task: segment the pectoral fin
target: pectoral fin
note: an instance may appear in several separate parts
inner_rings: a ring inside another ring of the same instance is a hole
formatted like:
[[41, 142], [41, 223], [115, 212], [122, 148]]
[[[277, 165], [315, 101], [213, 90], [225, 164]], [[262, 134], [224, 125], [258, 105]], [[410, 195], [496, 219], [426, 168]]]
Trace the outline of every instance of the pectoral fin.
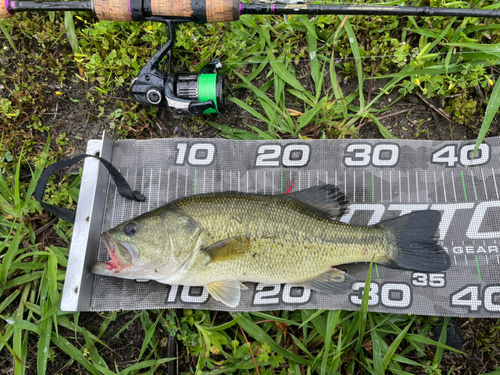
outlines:
[[352, 276], [342, 271], [332, 268], [332, 269], [320, 275], [300, 283], [303, 286], [324, 294], [333, 295], [346, 294], [350, 289], [355, 280]]
[[243, 256], [251, 251], [251, 242], [249, 238], [245, 237], [232, 237], [217, 242], [201, 250], [203, 252], [210, 256], [210, 260], [206, 264], [215, 262], [235, 260]]
[[233, 308], [239, 305], [241, 294], [241, 290], [249, 289], [237, 280], [226, 280], [224, 281], [212, 282], [206, 286], [207, 289], [212, 297], [228, 306]]

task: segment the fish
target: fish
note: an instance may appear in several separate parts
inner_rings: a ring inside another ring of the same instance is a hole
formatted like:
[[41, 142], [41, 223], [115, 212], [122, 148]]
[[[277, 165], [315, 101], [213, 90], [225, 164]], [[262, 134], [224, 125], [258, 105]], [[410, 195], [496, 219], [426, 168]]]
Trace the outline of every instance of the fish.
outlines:
[[442, 214], [435, 210], [417, 211], [370, 226], [350, 225], [338, 220], [348, 211], [349, 202], [347, 196], [336, 186], [330, 184], [313, 187], [289, 194], [271, 195], [253, 194], [230, 191], [196, 195], [178, 199], [123, 223], [101, 234], [111, 260], [95, 264], [91, 270], [94, 274], [131, 279], [146, 279], [168, 284], [205, 287], [214, 299], [232, 308], [240, 305], [241, 291], [247, 289], [244, 282], [275, 284], [286, 283], [309, 288], [321, 294], [338, 295], [349, 293], [355, 278], [336, 267], [350, 263], [373, 262], [392, 268], [425, 272], [440, 272], [450, 268], [450, 257], [437, 241], [437, 233]]

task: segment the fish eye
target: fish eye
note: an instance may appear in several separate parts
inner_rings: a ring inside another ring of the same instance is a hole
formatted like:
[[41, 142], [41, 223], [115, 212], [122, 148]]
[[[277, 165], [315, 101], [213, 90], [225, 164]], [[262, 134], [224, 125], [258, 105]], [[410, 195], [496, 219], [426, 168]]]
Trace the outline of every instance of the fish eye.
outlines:
[[139, 230], [137, 225], [135, 222], [131, 222], [127, 224], [126, 224], [124, 228], [123, 229], [124, 234], [131, 237], [132, 236], [134, 236], [138, 231]]

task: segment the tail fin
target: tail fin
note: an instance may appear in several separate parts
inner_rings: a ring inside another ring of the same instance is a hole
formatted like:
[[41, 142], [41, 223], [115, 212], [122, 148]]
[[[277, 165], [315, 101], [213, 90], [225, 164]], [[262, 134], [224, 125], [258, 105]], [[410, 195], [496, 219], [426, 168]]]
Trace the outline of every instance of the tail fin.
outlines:
[[449, 256], [437, 242], [437, 237], [438, 227], [441, 220], [441, 212], [433, 210], [424, 210], [415, 212], [396, 218], [384, 221], [377, 225], [385, 228], [393, 233], [396, 238], [396, 247], [389, 261], [382, 263], [387, 266], [393, 268], [426, 272], [437, 272], [446, 270], [451, 266], [451, 261]]

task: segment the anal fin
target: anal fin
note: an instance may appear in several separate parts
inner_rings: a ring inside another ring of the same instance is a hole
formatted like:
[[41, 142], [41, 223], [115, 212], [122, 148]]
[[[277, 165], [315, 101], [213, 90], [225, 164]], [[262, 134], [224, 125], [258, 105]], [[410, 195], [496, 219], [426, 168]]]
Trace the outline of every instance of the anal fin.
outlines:
[[310, 279], [301, 282], [300, 284], [308, 288], [323, 294], [334, 295], [344, 294], [350, 291], [351, 287], [355, 280], [352, 276], [342, 271], [332, 268], [332, 269], [320, 275]]
[[239, 305], [241, 296], [241, 290], [249, 289], [237, 280], [224, 280], [210, 283], [206, 287], [211, 296], [218, 301], [223, 303], [228, 306], [233, 308]]

